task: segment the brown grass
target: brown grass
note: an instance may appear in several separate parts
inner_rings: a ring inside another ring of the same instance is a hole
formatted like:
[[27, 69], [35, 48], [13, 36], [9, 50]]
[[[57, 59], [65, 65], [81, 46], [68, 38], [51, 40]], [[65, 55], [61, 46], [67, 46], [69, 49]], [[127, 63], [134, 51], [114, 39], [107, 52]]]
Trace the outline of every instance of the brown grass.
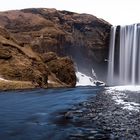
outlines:
[[3, 90], [10, 90], [23, 89], [27, 89], [34, 88], [34, 87], [31, 82], [27, 81], [11, 81], [7, 80], [9, 81], [1, 80], [0, 81], [0, 89]]

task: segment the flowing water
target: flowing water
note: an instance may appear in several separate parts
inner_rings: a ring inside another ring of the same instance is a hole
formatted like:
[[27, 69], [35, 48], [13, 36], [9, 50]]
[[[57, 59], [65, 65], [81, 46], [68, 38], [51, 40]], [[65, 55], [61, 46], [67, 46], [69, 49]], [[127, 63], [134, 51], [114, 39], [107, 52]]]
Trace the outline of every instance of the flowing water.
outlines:
[[[140, 33], [140, 28], [139, 24], [133, 24], [135, 25], [131, 25], [116, 27], [112, 27], [111, 31], [110, 48], [109, 56], [108, 73], [108, 84], [111, 85], [128, 85], [133, 84], [131, 85], [140, 84], [140, 68], [139, 70], [140, 62], [140, 37], [139, 39]], [[114, 56], [118, 55], [117, 56], [117, 57]], [[119, 30], [116, 29], [118, 28]]]
[[78, 88], [58, 89], [41, 89], [29, 91], [15, 91], [1, 92], [0, 95], [0, 139], [3, 140], [65, 140], [70, 135], [71, 131], [79, 127], [72, 124], [67, 124], [66, 120], [62, 119], [61, 118], [65, 111], [71, 108], [72, 108], [72, 106], [89, 98], [92, 97], [96, 96], [97, 92], [99, 92], [101, 88], [97, 87], [76, 87]]
[[96, 78], [94, 75], [94, 78], [88, 76], [78, 71], [76, 72], [77, 80], [76, 86], [96, 86], [95, 83]]

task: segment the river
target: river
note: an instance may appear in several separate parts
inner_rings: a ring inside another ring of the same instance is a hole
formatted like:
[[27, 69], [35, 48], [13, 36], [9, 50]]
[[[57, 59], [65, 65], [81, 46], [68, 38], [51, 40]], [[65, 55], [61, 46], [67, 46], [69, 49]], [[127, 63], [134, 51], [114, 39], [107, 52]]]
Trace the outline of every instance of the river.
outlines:
[[0, 92], [0, 139], [5, 140], [59, 140], [63, 140], [67, 139], [71, 132], [72, 131], [78, 126], [76, 126], [70, 123], [66, 125], [66, 120], [61, 119], [61, 118], [65, 111], [71, 108], [75, 105], [92, 97], [96, 96], [97, 92], [98, 94], [102, 88], [96, 87], [76, 87], [78, 88], [56, 89], [46, 89], [28, 90], [20, 91], [22, 90], [14, 91]]

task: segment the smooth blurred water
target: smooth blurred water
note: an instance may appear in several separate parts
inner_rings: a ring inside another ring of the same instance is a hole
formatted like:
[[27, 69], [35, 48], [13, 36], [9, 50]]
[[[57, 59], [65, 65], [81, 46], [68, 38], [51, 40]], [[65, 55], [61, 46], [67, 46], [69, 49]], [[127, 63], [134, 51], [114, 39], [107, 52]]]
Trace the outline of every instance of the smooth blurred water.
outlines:
[[138, 24], [132, 24], [134, 25], [116, 26], [118, 27], [115, 26], [111, 28], [110, 45], [109, 57], [108, 64], [108, 85], [139, 85], [140, 83], [140, 68], [139, 70], [140, 62], [140, 25]]
[[102, 89], [98, 87], [77, 87], [79, 88], [57, 89], [42, 89], [27, 91], [16, 91], [0, 92], [0, 139], [3, 140], [62, 140], [66, 139], [70, 132], [73, 127], [76, 127], [71, 124], [67, 125], [62, 125], [66, 122], [60, 122], [58, 123], [63, 123], [58, 125], [55, 121], [56, 120], [61, 116], [61, 113], [70, 108], [75, 104], [77, 104], [91, 97], [93, 97]]

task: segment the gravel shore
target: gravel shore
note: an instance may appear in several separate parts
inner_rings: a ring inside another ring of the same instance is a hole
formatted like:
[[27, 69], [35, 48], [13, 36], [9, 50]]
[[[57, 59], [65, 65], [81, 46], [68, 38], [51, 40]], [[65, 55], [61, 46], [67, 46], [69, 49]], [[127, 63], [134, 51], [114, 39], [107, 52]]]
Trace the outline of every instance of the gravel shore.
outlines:
[[101, 91], [101, 93], [97, 94], [96, 98], [90, 99], [75, 106], [70, 110], [64, 114], [65, 118], [69, 120], [74, 124], [78, 123], [81, 124], [80, 127], [76, 127], [79, 129], [72, 131], [74, 132], [70, 135], [69, 139], [74, 140], [85, 140], [83, 139], [90, 140], [140, 140], [140, 92], [136, 91], [135, 92], [124, 90], [126, 91], [118, 91], [120, 90], [106, 88], [105, 90]]

